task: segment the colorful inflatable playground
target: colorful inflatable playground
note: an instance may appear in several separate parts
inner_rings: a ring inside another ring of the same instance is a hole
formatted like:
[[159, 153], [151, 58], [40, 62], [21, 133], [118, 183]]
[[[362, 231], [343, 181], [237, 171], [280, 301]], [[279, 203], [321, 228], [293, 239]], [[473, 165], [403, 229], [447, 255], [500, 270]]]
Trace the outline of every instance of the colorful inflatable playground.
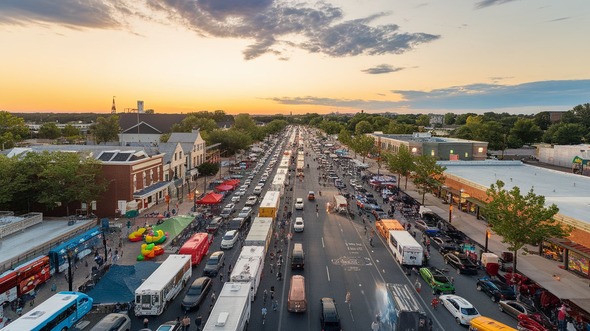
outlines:
[[164, 249], [158, 245], [161, 244], [167, 239], [168, 233], [160, 229], [155, 230], [153, 227], [142, 227], [137, 230], [129, 234], [128, 239], [132, 242], [145, 241], [145, 243], [141, 245], [141, 253], [137, 256], [137, 261], [142, 261], [151, 259], [155, 257], [164, 253]]

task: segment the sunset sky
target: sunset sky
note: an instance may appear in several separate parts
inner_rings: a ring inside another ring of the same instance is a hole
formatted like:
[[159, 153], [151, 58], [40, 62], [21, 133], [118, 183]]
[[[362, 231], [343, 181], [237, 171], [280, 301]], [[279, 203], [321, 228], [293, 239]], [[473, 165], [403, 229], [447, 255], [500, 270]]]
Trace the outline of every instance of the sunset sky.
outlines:
[[231, 114], [247, 112], [252, 114], [354, 112], [443, 113], [488, 112], [535, 113], [546, 110], [568, 110], [578, 104], [590, 102], [590, 0], [336, 0], [314, 1], [222, 0], [0, 0], [0, 109], [12, 112], [110, 112], [113, 95], [119, 112], [135, 108], [137, 100], [143, 100], [146, 108], [162, 114], [221, 109]]

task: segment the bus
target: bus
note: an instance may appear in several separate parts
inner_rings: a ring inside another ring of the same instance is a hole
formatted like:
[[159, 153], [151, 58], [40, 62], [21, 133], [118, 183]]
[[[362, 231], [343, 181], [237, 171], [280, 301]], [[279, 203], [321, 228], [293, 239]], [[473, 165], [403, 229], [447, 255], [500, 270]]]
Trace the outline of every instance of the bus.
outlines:
[[99, 227], [95, 227], [68, 240], [60, 245], [50, 250], [48, 254], [50, 261], [50, 268], [51, 274], [64, 272], [63, 271], [68, 269], [68, 263], [67, 254], [68, 250], [74, 252], [73, 261], [77, 261], [90, 254], [93, 253], [94, 248], [102, 242], [102, 233]]
[[205, 324], [203, 331], [242, 331], [246, 330], [250, 318], [251, 310], [250, 287], [248, 283], [238, 283], [226, 282], [223, 286]]
[[388, 244], [395, 258], [401, 266], [422, 266], [423, 262], [423, 248], [408, 231], [390, 230], [388, 238]]
[[264, 247], [264, 252], [267, 252], [272, 238], [273, 230], [273, 219], [269, 217], [256, 217], [253, 221], [247, 236], [244, 241], [244, 246], [260, 246]]
[[210, 243], [209, 234], [205, 233], [196, 233], [183, 244], [179, 251], [179, 254], [185, 254], [191, 256], [191, 263], [193, 267], [199, 264], [206, 255], [209, 249]]
[[39, 256], [39, 257], [15, 267], [0, 275], [0, 305], [5, 303], [14, 301], [19, 297], [32, 291], [39, 285], [45, 283], [51, 276], [49, 258], [46, 256]]
[[191, 260], [191, 255], [180, 255], [172, 254], [135, 290], [135, 316], [154, 315], [159, 315], [163, 312], [165, 307], [175, 298], [188, 281], [192, 275]]
[[92, 309], [93, 299], [84, 293], [64, 291], [56, 294], [32, 309], [2, 329], [1, 331], [20, 331], [24, 330], [37, 331], [61, 331], [70, 329]]

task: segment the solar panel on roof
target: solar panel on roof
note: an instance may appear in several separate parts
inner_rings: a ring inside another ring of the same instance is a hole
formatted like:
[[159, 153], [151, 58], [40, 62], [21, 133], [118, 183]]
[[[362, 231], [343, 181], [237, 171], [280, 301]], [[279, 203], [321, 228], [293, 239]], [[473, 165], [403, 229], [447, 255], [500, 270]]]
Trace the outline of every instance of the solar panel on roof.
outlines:
[[103, 152], [98, 159], [102, 161], [109, 161], [115, 153], [111, 152]]
[[126, 153], [120, 152], [118, 154], [113, 157], [112, 161], [127, 161], [132, 154], [133, 153], [124, 152]]

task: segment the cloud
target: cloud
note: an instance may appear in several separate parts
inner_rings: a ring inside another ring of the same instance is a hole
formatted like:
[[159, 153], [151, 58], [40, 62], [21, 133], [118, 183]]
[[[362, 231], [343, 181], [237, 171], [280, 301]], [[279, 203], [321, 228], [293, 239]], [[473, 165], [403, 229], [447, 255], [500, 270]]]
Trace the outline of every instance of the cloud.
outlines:
[[590, 94], [590, 80], [580, 80], [540, 81], [513, 85], [489, 84], [485, 83], [460, 86], [455, 86], [428, 91], [408, 90], [391, 90], [395, 94], [401, 96], [401, 100], [341, 99], [316, 97], [312, 96], [285, 98], [287, 97], [269, 99], [280, 104], [326, 106], [379, 111], [393, 111], [401, 109], [412, 110], [423, 110], [436, 112], [438, 110], [459, 111], [468, 112], [466, 111], [510, 109], [516, 112], [525, 109], [529, 112], [538, 112], [542, 109], [560, 107], [568, 109], [578, 104], [586, 103]]
[[498, 5], [514, 1], [516, 0], [481, 0], [476, 4], [476, 8], [479, 9], [491, 6]]
[[132, 18], [147, 20], [158, 20], [167, 24], [176, 24], [183, 25], [201, 37], [244, 39], [253, 41], [243, 51], [245, 60], [251, 60], [266, 54], [272, 54], [283, 60], [288, 58], [288, 53], [294, 49], [302, 49], [311, 53], [318, 53], [333, 57], [344, 57], [364, 55], [399, 54], [406, 52], [421, 44], [437, 40], [440, 36], [421, 32], [413, 33], [399, 31], [399, 26], [394, 24], [374, 26], [373, 22], [390, 14], [386, 13], [377, 13], [357, 20], [345, 20], [342, 8], [323, 2], [318, 2], [314, 5], [278, 0], [146, 0], [144, 7], [139, 7], [138, 3], [131, 0], [1, 0], [0, 5], [0, 24], [54, 23], [76, 28], [122, 28], [125, 22]]
[[405, 69], [406, 68], [400, 67], [394, 67], [390, 65], [386, 64], [382, 64], [374, 67], [361, 70], [363, 72], [370, 74], [383, 74], [395, 72]]
[[571, 19], [573, 17], [562, 17], [554, 19], [547, 21], [550, 22], [555, 22], [567, 20]]
[[33, 22], [55, 23], [74, 28], [107, 28], [120, 27], [121, 25], [115, 17], [117, 13], [123, 13], [127, 11], [125, 6], [120, 2], [116, 0], [103, 1], [101, 0], [61, 0], [55, 1], [33, 0], [2, 0], [0, 3], [0, 24], [20, 24], [24, 25]]

